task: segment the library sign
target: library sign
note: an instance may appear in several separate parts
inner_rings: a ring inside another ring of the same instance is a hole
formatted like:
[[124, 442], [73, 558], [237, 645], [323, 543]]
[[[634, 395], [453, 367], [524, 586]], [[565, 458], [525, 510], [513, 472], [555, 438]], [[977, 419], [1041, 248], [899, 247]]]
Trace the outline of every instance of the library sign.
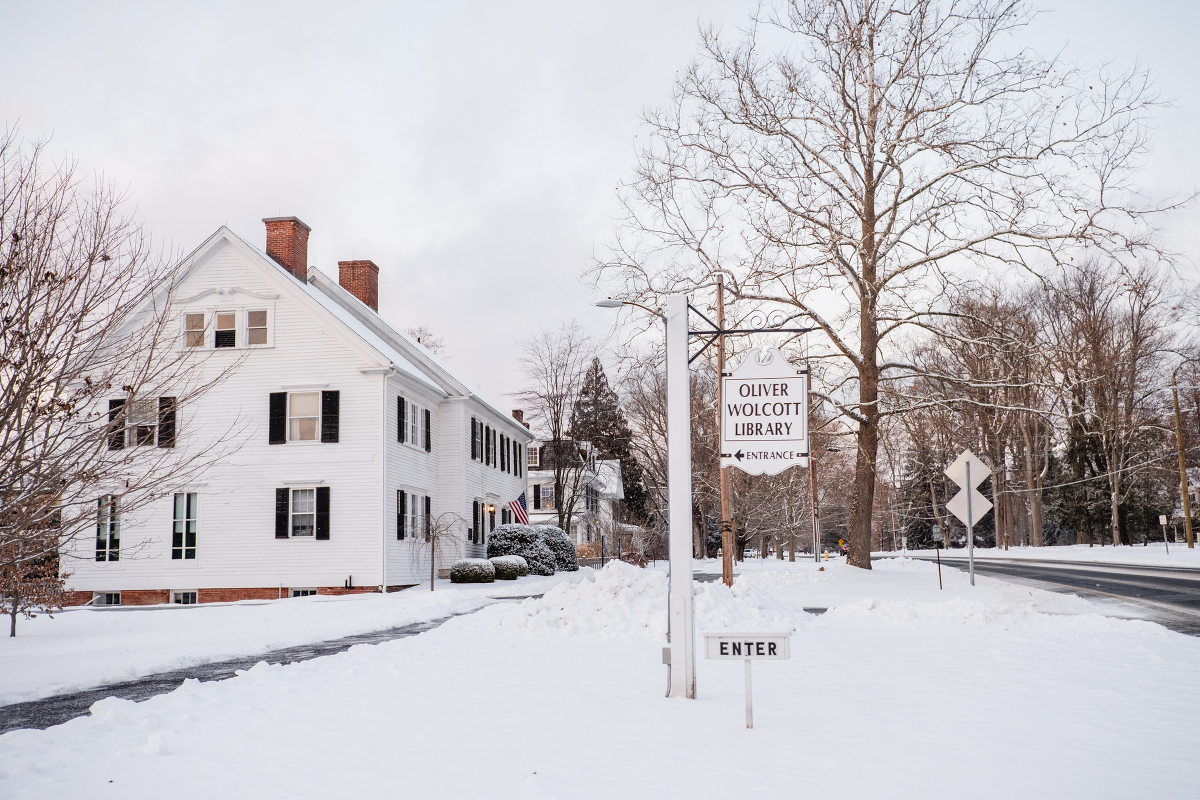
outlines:
[[734, 466], [750, 474], [778, 474], [790, 466], [808, 466], [808, 371], [795, 369], [778, 348], [753, 348], [736, 368], [722, 376], [721, 426], [721, 467]]

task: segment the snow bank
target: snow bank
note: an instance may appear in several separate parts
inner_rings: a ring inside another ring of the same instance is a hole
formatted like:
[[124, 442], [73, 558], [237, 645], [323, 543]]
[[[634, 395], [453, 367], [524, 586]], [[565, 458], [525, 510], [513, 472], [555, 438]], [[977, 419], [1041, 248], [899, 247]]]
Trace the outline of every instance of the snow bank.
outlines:
[[[1161, 541], [1142, 545], [1111, 547], [1079, 545], [1044, 547], [1012, 547], [1007, 550], [991, 548], [975, 548], [975, 558], [981, 560], [1025, 560], [1074, 561], [1145, 566], [1158, 566], [1200, 569], [1200, 548], [1188, 549], [1185, 543], [1170, 543], [1169, 552]], [[966, 558], [968, 552], [964, 549], [942, 550], [942, 558]], [[907, 554], [933, 558], [935, 554], [933, 550], [910, 550]], [[878, 553], [874, 555], [892, 556], [896, 553]]]

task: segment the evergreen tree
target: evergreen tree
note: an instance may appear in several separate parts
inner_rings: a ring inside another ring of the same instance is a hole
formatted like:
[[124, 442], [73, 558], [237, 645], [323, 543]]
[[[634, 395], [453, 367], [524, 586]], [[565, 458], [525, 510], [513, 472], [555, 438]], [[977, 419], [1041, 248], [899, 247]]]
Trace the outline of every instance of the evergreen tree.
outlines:
[[645, 520], [645, 489], [643, 485], [643, 471], [631, 450], [632, 434], [620, 405], [618, 395], [610, 386], [599, 358], [594, 358], [586, 374], [578, 396], [572, 408], [570, 434], [574, 440], [591, 442], [597, 449], [600, 459], [620, 459], [626, 507], [635, 519]]

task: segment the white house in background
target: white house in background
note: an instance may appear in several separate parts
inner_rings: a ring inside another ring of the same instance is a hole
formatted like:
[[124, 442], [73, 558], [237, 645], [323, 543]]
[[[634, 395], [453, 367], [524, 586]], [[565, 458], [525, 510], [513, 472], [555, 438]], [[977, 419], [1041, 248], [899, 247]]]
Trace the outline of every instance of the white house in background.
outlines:
[[[589, 442], [565, 443], [564, 456], [570, 456], [573, 468], [581, 471], [574, 514], [568, 533], [576, 545], [596, 540], [601, 531], [610, 531], [613, 524], [615, 503], [624, 499], [620, 460], [598, 460], [594, 446]], [[554, 495], [553, 449], [543, 442], [535, 441], [528, 444], [527, 512], [531, 524], [558, 524]]]
[[419, 582], [430, 567], [419, 563], [427, 519], [457, 519], [464, 555], [484, 555], [487, 533], [498, 524], [497, 513], [524, 491], [528, 429], [474, 389], [417, 342], [378, 316], [378, 267], [370, 261], [340, 261], [338, 282], [307, 264], [308, 226], [294, 217], [267, 218], [266, 254], [223, 226], [182, 262], [177, 298], [180, 348], [205, 348], [204, 370], [218, 370], [239, 363], [230, 378], [194, 403], [177, 405], [170, 397], [124, 409], [125, 397], [110, 397], [110, 408], [124, 412], [129, 427], [115, 435], [109, 447], [199, 447], [235, 425], [244, 431], [239, 450], [194, 484], [175, 487], [173, 497], [129, 515], [98, 497], [97, 539], [79, 543], [64, 563], [73, 602], [137, 604], [217, 601], [396, 589]]

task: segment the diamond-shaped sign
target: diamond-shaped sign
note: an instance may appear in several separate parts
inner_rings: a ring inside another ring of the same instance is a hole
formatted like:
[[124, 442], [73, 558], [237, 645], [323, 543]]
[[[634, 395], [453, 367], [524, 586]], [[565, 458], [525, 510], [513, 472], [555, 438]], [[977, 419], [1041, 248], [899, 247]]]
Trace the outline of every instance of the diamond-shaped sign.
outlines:
[[970, 488], [975, 488], [992, 473], [990, 468], [969, 450], [964, 450], [962, 454], [945, 470], [945, 474], [958, 485], [962, 488], [968, 488], [966, 474], [968, 463], [970, 467]]
[[[972, 526], [977, 523], [986, 513], [992, 509], [992, 503], [975, 489], [971, 488], [962, 490], [946, 503], [946, 508], [965, 525]], [[968, 518], [967, 497], [970, 491], [971, 501], [970, 518]], [[974, 479], [974, 468], [972, 468], [972, 479]]]

